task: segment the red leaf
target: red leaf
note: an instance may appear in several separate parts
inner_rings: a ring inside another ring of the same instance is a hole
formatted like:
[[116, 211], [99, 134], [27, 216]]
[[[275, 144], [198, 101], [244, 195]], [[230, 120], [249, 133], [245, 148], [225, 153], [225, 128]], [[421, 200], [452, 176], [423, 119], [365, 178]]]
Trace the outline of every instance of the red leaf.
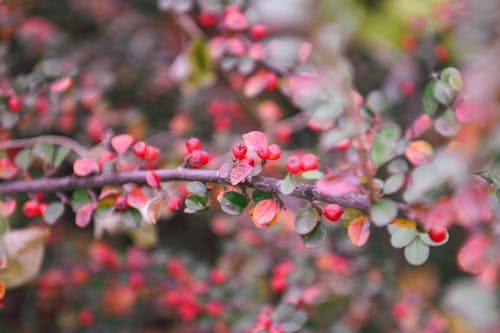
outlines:
[[13, 199], [8, 199], [5, 201], [0, 201], [0, 215], [4, 217], [8, 217], [13, 214], [16, 208], [17, 203], [15, 199], [11, 198]]
[[145, 205], [147, 201], [147, 197], [146, 196], [140, 188], [135, 188], [131, 191], [130, 191], [127, 197], [127, 202], [129, 206], [136, 208], [140, 208]]
[[68, 77], [64, 77], [64, 78], [59, 79], [50, 84], [50, 90], [53, 92], [57, 93], [62, 92], [68, 89], [72, 84], [72, 78]]
[[252, 209], [250, 213], [252, 221], [256, 227], [264, 229], [270, 227], [276, 220], [278, 216], [279, 210], [277, 203], [272, 199], [267, 199], [261, 201]]
[[231, 170], [230, 177], [230, 181], [232, 185], [236, 185], [243, 181], [251, 172], [253, 167], [250, 165], [246, 163], [239, 163]]
[[84, 177], [89, 175], [97, 170], [97, 164], [92, 158], [86, 157], [76, 160], [73, 166], [73, 170], [76, 175]]
[[134, 140], [133, 136], [128, 134], [122, 134], [116, 136], [111, 140], [111, 144], [114, 149], [118, 154], [119, 155], [121, 155], [130, 147]]
[[352, 243], [356, 246], [360, 247], [364, 245], [367, 241], [370, 235], [370, 223], [366, 217], [362, 216], [355, 219], [349, 224], [348, 229], [348, 235]]
[[457, 217], [460, 224], [465, 227], [469, 227], [483, 222], [491, 221], [491, 211], [488, 196], [488, 191], [485, 187], [478, 184], [472, 184], [461, 188], [456, 192], [454, 198], [453, 197]]
[[151, 186], [151, 187], [158, 188], [160, 187], [160, 179], [158, 175], [155, 171], [151, 170], [149, 170], [146, 175], [146, 178], [147, 184]]
[[317, 182], [316, 185], [319, 191], [324, 194], [333, 196], [343, 194], [348, 192], [361, 191], [361, 185], [357, 176], [351, 173], [336, 171], [332, 171], [328, 173]]
[[460, 268], [465, 271], [475, 274], [480, 273], [485, 267], [486, 263], [485, 256], [491, 242], [490, 236], [482, 235], [471, 235], [467, 240], [459, 251], [457, 257], [457, 262]]
[[91, 203], [87, 203], [79, 208], [76, 212], [76, 217], [75, 221], [76, 225], [83, 228], [89, 224], [91, 220], [93, 211], [95, 206]]
[[267, 149], [267, 139], [264, 133], [259, 131], [253, 131], [243, 134], [242, 136], [247, 148], [256, 152], [260, 149], [264, 149], [263, 150]]
[[431, 118], [426, 114], [424, 113], [414, 121], [411, 127], [410, 127], [406, 130], [404, 135], [405, 139], [409, 140], [413, 138], [418, 137], [432, 126], [433, 122]]
[[2, 157], [4, 158], [0, 158], [0, 178], [3, 179], [9, 179], [13, 177], [17, 174], [18, 170], [14, 164], [12, 162], [9, 157]]
[[149, 222], [153, 223], [153, 224], [157, 222], [158, 217], [160, 209], [161, 198], [160, 197], [156, 197], [151, 200], [148, 205], [147, 210], [147, 216], [149, 220]]

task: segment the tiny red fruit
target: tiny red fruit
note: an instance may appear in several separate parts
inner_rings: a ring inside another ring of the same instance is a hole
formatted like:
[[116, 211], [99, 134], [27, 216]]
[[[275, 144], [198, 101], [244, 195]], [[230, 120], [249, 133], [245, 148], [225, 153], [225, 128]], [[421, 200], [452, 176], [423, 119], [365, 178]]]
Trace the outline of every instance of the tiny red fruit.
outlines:
[[159, 153], [159, 150], [155, 147], [147, 145], [144, 155], [144, 159], [147, 161], [152, 161], [156, 159]]
[[8, 108], [13, 111], [17, 111], [21, 110], [22, 106], [22, 99], [19, 97], [15, 95], [13, 95], [9, 98], [8, 103]]
[[267, 35], [268, 31], [268, 29], [266, 25], [262, 24], [256, 24], [252, 26], [250, 30], [250, 34], [253, 39], [259, 39], [263, 38]]
[[194, 168], [198, 168], [208, 163], [209, 160], [209, 156], [207, 152], [200, 150], [195, 150], [193, 151], [192, 151], [189, 157], [189, 165]]
[[343, 212], [342, 207], [336, 204], [328, 204], [323, 210], [323, 212], [326, 218], [332, 221], [338, 221]]
[[434, 227], [429, 230], [428, 234], [431, 240], [437, 243], [439, 243], [443, 241], [446, 238], [447, 232], [446, 228], [442, 227]]
[[257, 150], [257, 154], [261, 159], [265, 160], [268, 159], [269, 155], [269, 152], [267, 147], [261, 147]]
[[136, 156], [140, 158], [144, 158], [145, 153], [147, 148], [147, 144], [143, 141], [140, 141], [133, 145], [132, 151]]
[[39, 203], [33, 200], [29, 200], [25, 202], [23, 206], [23, 212], [26, 217], [34, 217], [40, 214], [41, 212]]
[[273, 90], [277, 88], [279, 83], [279, 79], [277, 75], [271, 72], [270, 72], [266, 74], [265, 79], [265, 88], [268, 90]]
[[293, 155], [288, 158], [286, 162], [286, 168], [289, 173], [296, 174], [300, 172], [302, 168], [302, 163], [298, 156]]
[[94, 321], [94, 316], [92, 312], [87, 308], [84, 308], [80, 310], [78, 314], [78, 320], [80, 325], [83, 326], [91, 326]]
[[201, 26], [206, 27], [211, 27], [216, 24], [217, 20], [217, 16], [216, 13], [202, 11], [198, 16], [198, 20]]
[[167, 205], [168, 209], [172, 211], [176, 211], [180, 209], [182, 206], [182, 201], [177, 197], [171, 197], [167, 199]]
[[195, 150], [200, 150], [201, 148], [201, 142], [198, 138], [192, 137], [193, 138], [189, 138], [186, 142], [186, 146], [189, 153], [193, 152]]
[[317, 168], [319, 163], [318, 159], [314, 154], [310, 153], [307, 154], [306, 154], [301, 158], [302, 170], [302, 171], [306, 171], [313, 170]]
[[241, 160], [242, 159], [246, 156], [247, 151], [247, 147], [245, 144], [241, 143], [237, 143], [233, 145], [232, 150], [234, 157]]
[[267, 149], [268, 153], [268, 159], [271, 160], [278, 160], [281, 156], [281, 149], [278, 145], [274, 144], [270, 144]]
[[120, 196], [115, 200], [115, 204], [114, 204], [116, 209], [119, 210], [126, 210], [128, 207], [127, 199], [124, 195]]

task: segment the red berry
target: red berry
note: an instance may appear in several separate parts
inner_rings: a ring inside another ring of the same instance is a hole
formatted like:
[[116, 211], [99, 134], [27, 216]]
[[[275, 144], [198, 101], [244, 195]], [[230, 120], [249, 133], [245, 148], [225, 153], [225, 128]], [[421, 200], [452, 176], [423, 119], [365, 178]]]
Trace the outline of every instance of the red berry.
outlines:
[[190, 153], [195, 150], [200, 150], [201, 148], [201, 142], [198, 138], [192, 137], [193, 138], [189, 138], [186, 142], [186, 146], [189, 153]]
[[251, 37], [255, 39], [260, 39], [266, 36], [268, 32], [268, 29], [266, 25], [262, 24], [256, 24], [251, 27], [250, 32]]
[[198, 16], [198, 20], [201, 26], [206, 27], [211, 27], [215, 25], [217, 21], [217, 16], [216, 14], [217, 13], [201, 11]]
[[9, 98], [8, 103], [8, 108], [13, 111], [19, 111], [22, 107], [22, 99], [19, 97], [15, 95], [13, 95]]
[[298, 156], [293, 155], [288, 158], [286, 162], [286, 168], [289, 173], [296, 174], [300, 172], [302, 168], [302, 163]]
[[306, 171], [313, 170], [317, 168], [319, 163], [318, 159], [314, 154], [310, 153], [307, 154], [306, 154], [301, 158], [302, 170], [302, 171]]
[[93, 323], [94, 319], [93, 313], [87, 308], [84, 308], [80, 310], [78, 314], [78, 320], [81, 326], [89, 326]]
[[332, 221], [338, 221], [343, 212], [342, 208], [339, 205], [335, 204], [328, 204], [323, 210], [323, 212], [326, 218]]
[[144, 159], [147, 161], [152, 161], [156, 159], [159, 153], [159, 150], [155, 147], [147, 145], [144, 155]]
[[136, 156], [140, 158], [144, 158], [145, 153], [147, 148], [147, 144], [143, 141], [140, 141], [133, 145], [132, 151]]
[[265, 88], [268, 90], [273, 90], [277, 88], [279, 83], [279, 79], [276, 74], [270, 72], [266, 74], [265, 79]]
[[49, 104], [48, 99], [42, 96], [39, 96], [36, 101], [34, 105], [34, 110], [35, 110], [37, 114], [41, 116], [45, 114]]
[[103, 165], [107, 162], [115, 159], [115, 154], [109, 151], [105, 151], [101, 153], [98, 159], [98, 165], [100, 170], [102, 170]]
[[194, 168], [198, 168], [208, 163], [209, 160], [209, 156], [207, 152], [200, 150], [195, 150], [193, 151], [192, 151], [189, 157], [189, 165]]
[[268, 159], [269, 155], [269, 151], [268, 151], [267, 147], [261, 147], [257, 150], [257, 154], [261, 159], [265, 160]]
[[117, 198], [114, 205], [117, 210], [126, 210], [128, 207], [127, 199], [126, 197], [122, 195]]
[[242, 159], [246, 156], [247, 151], [247, 147], [245, 144], [241, 143], [237, 143], [233, 145], [232, 150], [234, 157], [241, 160]]
[[341, 151], [345, 151], [349, 148], [350, 144], [350, 139], [346, 138], [344, 138], [337, 142], [334, 146], [334, 148], [339, 150]]
[[26, 217], [34, 217], [40, 214], [41, 212], [39, 203], [33, 200], [29, 200], [25, 202], [23, 206], [23, 212]]
[[182, 206], [182, 201], [177, 197], [171, 197], [167, 199], [167, 205], [168, 209], [172, 211], [176, 211], [180, 209]]
[[271, 160], [276, 160], [280, 158], [281, 156], [281, 149], [278, 145], [274, 144], [270, 144], [267, 149], [268, 153], [268, 159]]
[[245, 163], [251, 165], [249, 166], [254, 166], [255, 162], [253, 158], [249, 157], [245, 157], [239, 161], [241, 162], [239, 163]]
[[446, 228], [442, 227], [434, 227], [429, 230], [428, 234], [431, 240], [437, 243], [439, 243], [443, 241], [446, 238], [447, 232]]

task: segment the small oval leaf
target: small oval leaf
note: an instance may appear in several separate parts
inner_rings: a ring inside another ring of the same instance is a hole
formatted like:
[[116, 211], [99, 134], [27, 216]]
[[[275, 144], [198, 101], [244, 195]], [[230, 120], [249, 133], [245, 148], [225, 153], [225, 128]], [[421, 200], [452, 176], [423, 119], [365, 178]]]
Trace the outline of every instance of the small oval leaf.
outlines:
[[64, 211], [64, 207], [62, 203], [58, 202], [55, 202], [48, 204], [44, 211], [43, 216], [44, 221], [49, 225], [53, 225], [62, 215]]
[[370, 234], [370, 223], [366, 217], [362, 216], [355, 219], [349, 224], [348, 229], [348, 234], [349, 238], [354, 245], [360, 247], [364, 245], [368, 241]]
[[429, 246], [422, 242], [420, 238], [416, 237], [411, 244], [406, 247], [404, 251], [404, 255], [407, 261], [412, 265], [421, 265], [426, 262], [429, 256], [430, 251]]
[[392, 233], [391, 238], [391, 245], [396, 248], [402, 248], [410, 244], [414, 239], [417, 234], [416, 228], [398, 228]]
[[248, 204], [248, 200], [243, 194], [233, 191], [228, 191], [223, 194], [220, 200], [221, 209], [226, 213], [230, 215], [240, 215], [244, 210]]
[[295, 181], [292, 174], [288, 173], [286, 177], [280, 182], [280, 192], [285, 195], [289, 195], [289, 194], [293, 193], [295, 186]]
[[315, 208], [310, 207], [300, 211], [296, 216], [294, 224], [295, 230], [298, 234], [303, 235], [310, 233], [316, 226], [318, 222], [318, 217], [319, 219], [318, 213]]
[[374, 203], [370, 209], [370, 216], [373, 223], [378, 226], [384, 226], [391, 222], [391, 221], [397, 217], [398, 210], [397, 206], [395, 202], [389, 199], [382, 199], [375, 203]]
[[278, 216], [279, 210], [277, 203], [273, 199], [261, 200], [250, 212], [252, 222], [256, 227], [261, 228], [267, 228], [274, 224]]
[[386, 194], [392, 194], [398, 191], [402, 188], [404, 184], [405, 178], [404, 174], [401, 173], [397, 173], [388, 178], [385, 182], [383, 188], [383, 193]]
[[316, 227], [309, 233], [304, 235], [300, 235], [300, 237], [303, 243], [304, 247], [310, 249], [317, 248], [321, 246], [326, 242], [327, 234], [326, 228], [324, 226], [321, 222], [317, 223]]
[[85, 157], [79, 159], [74, 162], [73, 169], [74, 173], [78, 176], [84, 177], [89, 175], [97, 170], [97, 165], [95, 161], [91, 158]]

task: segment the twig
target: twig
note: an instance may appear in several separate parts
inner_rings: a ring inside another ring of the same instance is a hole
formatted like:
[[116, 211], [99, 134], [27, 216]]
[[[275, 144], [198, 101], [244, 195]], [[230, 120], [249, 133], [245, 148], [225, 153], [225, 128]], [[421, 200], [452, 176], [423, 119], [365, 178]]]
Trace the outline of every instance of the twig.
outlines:
[[[99, 188], [105, 185], [118, 185], [129, 183], [145, 184], [147, 171], [143, 170], [135, 170], [135, 171], [107, 174], [94, 175], [86, 177], [68, 176], [56, 178], [43, 178], [28, 180], [19, 180], [0, 182], [0, 195], [6, 195], [36, 191], [49, 192], [54, 192], [66, 190], [73, 190], [78, 188], [93, 189]], [[295, 187], [291, 196], [304, 199], [310, 201], [318, 201], [338, 204], [345, 207], [355, 208], [364, 211], [368, 211], [370, 207], [370, 201], [369, 197], [363, 194], [354, 192], [340, 195], [333, 196], [322, 193], [313, 185], [298, 183]], [[207, 170], [195, 169], [177, 168], [175, 169], [161, 169], [155, 170], [162, 181], [199, 181], [205, 183], [217, 183], [231, 185], [228, 179], [219, 175], [217, 170]], [[255, 176], [253, 177], [248, 177], [240, 186], [250, 187], [264, 191], [274, 193], [280, 193], [280, 179], [267, 177]]]

